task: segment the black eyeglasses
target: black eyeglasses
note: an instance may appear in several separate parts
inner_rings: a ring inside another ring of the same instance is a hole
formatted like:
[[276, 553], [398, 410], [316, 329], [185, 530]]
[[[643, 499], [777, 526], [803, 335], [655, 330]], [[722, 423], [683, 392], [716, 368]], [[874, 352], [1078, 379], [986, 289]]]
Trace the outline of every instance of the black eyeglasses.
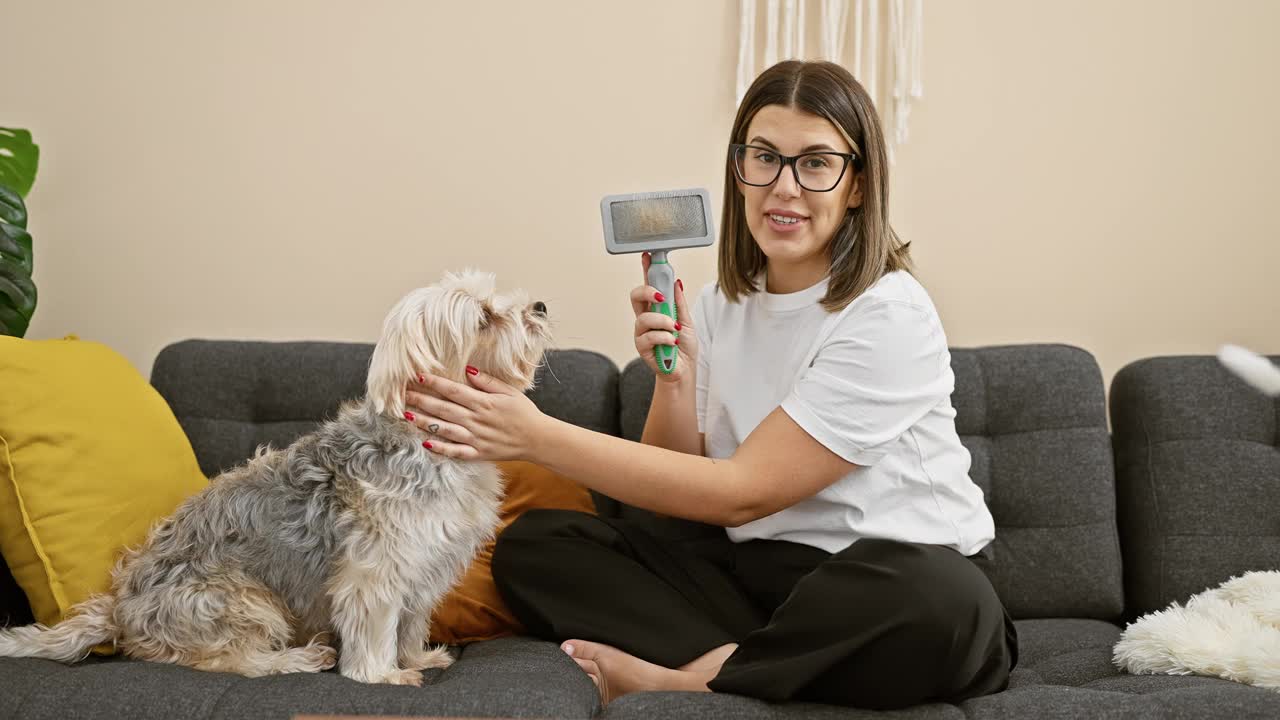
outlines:
[[830, 151], [804, 153], [796, 156], [787, 156], [767, 147], [736, 143], [729, 146], [736, 177], [747, 185], [762, 187], [772, 185], [781, 174], [783, 168], [789, 165], [800, 188], [814, 192], [827, 192], [833, 190], [840, 182], [851, 162], [857, 167], [859, 157], [855, 154]]

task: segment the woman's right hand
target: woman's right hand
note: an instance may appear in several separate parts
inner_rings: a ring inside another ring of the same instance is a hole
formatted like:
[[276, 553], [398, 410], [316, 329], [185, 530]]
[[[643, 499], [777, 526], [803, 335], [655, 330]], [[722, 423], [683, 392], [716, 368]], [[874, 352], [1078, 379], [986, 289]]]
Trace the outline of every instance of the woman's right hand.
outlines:
[[[650, 304], [661, 302], [656, 298], [657, 290], [647, 284], [647, 278], [651, 257], [648, 252], [641, 255], [643, 273], [646, 283], [632, 290], [631, 299], [633, 310], [636, 316], [635, 327], [635, 346], [638, 353], [660, 382], [679, 383], [694, 377], [696, 368], [697, 342], [693, 326], [693, 313], [687, 304], [681, 282], [677, 281], [675, 288], [675, 299], [678, 323], [664, 314], [650, 311]], [[659, 345], [675, 345], [678, 349], [675, 369], [669, 374], [660, 371], [655, 360], [654, 347]]]

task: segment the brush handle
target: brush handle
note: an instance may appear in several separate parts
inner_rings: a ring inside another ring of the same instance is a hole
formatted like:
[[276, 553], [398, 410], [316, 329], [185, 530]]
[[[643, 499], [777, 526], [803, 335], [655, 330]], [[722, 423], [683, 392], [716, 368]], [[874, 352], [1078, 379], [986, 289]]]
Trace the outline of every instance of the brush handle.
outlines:
[[[654, 252], [647, 274], [648, 284], [659, 292], [664, 298], [663, 303], [650, 303], [650, 311], [664, 314], [678, 322], [675, 294], [675, 275], [674, 270], [665, 258], [665, 252]], [[658, 370], [664, 374], [669, 374], [675, 371], [679, 348], [673, 345], [656, 345], [654, 348], [655, 360]]]

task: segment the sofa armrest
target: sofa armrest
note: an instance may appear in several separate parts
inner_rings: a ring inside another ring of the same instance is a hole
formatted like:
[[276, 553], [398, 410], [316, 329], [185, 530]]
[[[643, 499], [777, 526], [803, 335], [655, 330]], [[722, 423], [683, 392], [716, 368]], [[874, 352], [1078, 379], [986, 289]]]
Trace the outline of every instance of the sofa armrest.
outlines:
[[1110, 406], [1116, 462], [1119, 525], [1124, 561], [1128, 618], [1158, 610], [1249, 570], [1280, 569], [1280, 451], [1280, 404], [1260, 394], [1225, 370], [1213, 356], [1172, 356], [1141, 359], [1122, 368], [1113, 379]]

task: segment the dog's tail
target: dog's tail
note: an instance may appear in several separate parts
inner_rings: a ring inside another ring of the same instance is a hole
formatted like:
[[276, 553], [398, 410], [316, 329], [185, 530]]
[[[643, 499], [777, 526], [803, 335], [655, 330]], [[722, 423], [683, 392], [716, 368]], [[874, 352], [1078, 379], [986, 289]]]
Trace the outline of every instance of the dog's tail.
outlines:
[[41, 658], [65, 662], [73, 662], [84, 659], [95, 645], [116, 639], [117, 631], [113, 618], [115, 599], [111, 594], [98, 594], [73, 607], [71, 616], [51, 628], [39, 624], [0, 630], [0, 656]]

